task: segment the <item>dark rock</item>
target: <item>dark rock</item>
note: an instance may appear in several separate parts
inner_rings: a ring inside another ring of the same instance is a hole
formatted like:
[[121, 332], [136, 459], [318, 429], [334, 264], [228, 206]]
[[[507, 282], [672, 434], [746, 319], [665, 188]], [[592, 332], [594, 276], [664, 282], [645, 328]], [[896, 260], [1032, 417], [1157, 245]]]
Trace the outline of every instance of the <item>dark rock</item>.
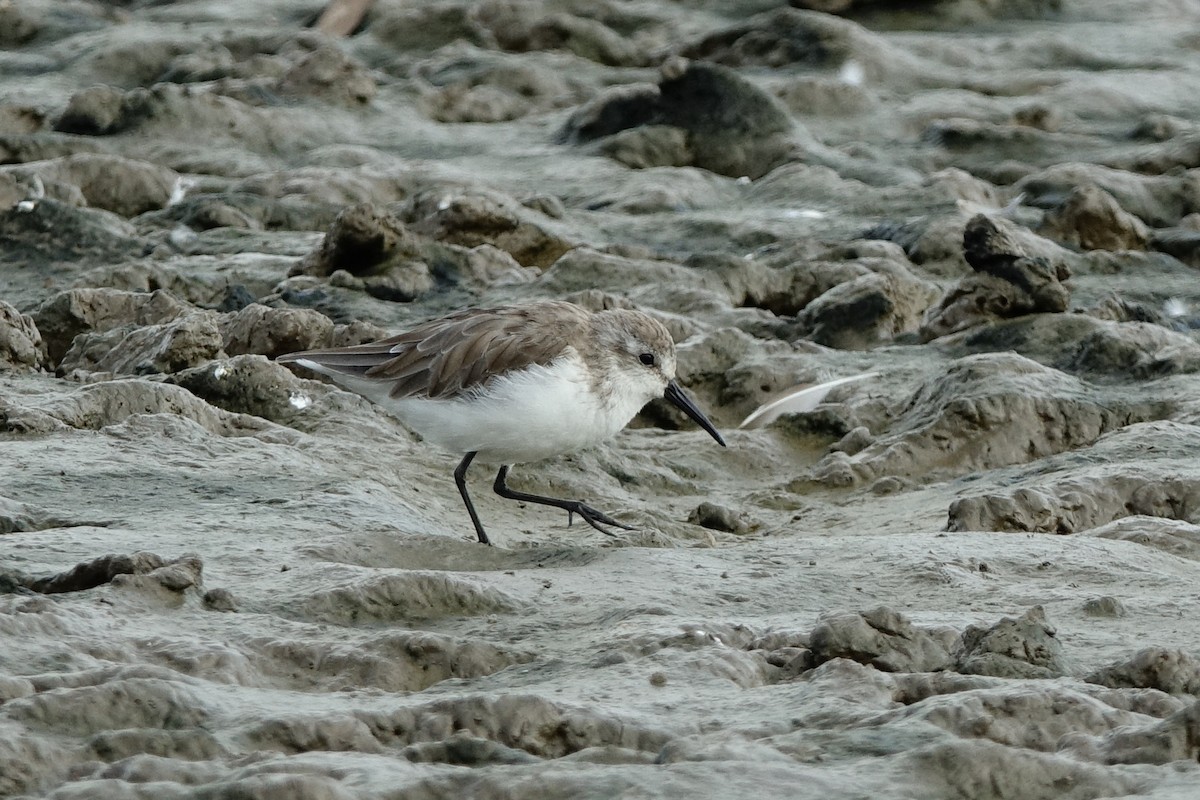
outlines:
[[238, 605], [234, 596], [227, 589], [221, 588], [215, 588], [206, 591], [202, 599], [204, 607], [210, 610], [221, 612], [238, 612]]
[[[615, 89], [576, 111], [559, 134], [563, 141], [577, 143], [594, 141], [642, 126], [677, 128], [685, 133], [685, 147], [693, 165], [724, 175], [758, 178], [786, 160], [794, 147], [790, 136], [795, 124], [778, 101], [760, 90], [729, 69], [711, 64], [678, 60], [666, 63], [658, 87], [640, 85]], [[627, 138], [620, 152], [639, 152], [647, 167], [656, 165], [647, 160], [656, 150], [675, 166], [682, 156], [679, 142], [660, 130], [635, 141]], [[610, 142], [602, 147], [618, 147]]]
[[94, 86], [76, 93], [70, 99], [67, 107], [56, 123], [55, 130], [63, 132], [87, 135], [107, 135], [119, 132], [134, 124], [135, 120], [126, 108], [126, 96], [122, 90], [109, 86]]
[[734, 533], [743, 533], [750, 527], [741, 513], [725, 506], [707, 502], [703, 502], [689, 514], [688, 522], [707, 528], [720, 531]]
[[823, 345], [845, 349], [866, 348], [889, 341], [899, 334], [916, 330], [924, 313], [941, 293], [935, 285], [918, 277], [902, 265], [888, 260], [867, 258], [852, 262], [854, 267], [865, 268], [866, 272], [853, 279], [839, 283], [804, 306], [797, 319], [800, 331], [813, 341]]
[[340, 212], [317, 249], [304, 258], [289, 274], [303, 274], [328, 276], [339, 269], [357, 276], [380, 274], [398, 265], [418, 257], [419, 249], [417, 241], [401, 221], [387, 210], [372, 203], [360, 203], [348, 207]]
[[215, 310], [227, 313], [239, 311], [256, 302], [256, 298], [248, 288], [240, 283], [226, 287], [225, 295]]
[[968, 222], [963, 235], [963, 255], [977, 274], [961, 280], [928, 315], [920, 331], [922, 340], [928, 341], [989, 320], [1008, 318], [1039, 312], [1060, 312], [1066, 310], [1071, 295], [1063, 283], [1071, 274], [1067, 265], [1052, 255], [1033, 255], [1028, 241], [1032, 234], [1011, 223], [979, 214]]
[[1149, 246], [1155, 250], [1168, 254], [1193, 267], [1200, 266], [1200, 231], [1180, 228], [1154, 230], [1149, 237]]

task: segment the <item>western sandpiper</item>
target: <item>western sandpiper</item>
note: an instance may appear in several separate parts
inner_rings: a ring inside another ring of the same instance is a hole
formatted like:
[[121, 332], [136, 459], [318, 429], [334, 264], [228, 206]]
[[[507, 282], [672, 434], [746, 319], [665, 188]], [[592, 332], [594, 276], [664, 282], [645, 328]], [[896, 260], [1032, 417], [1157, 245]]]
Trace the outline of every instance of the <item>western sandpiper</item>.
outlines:
[[675, 381], [676, 357], [673, 340], [663, 324], [639, 311], [620, 309], [591, 312], [569, 302], [547, 301], [525, 305], [465, 309], [425, 323], [405, 333], [373, 343], [289, 354], [276, 359], [317, 371], [390, 411], [426, 440], [463, 457], [453, 474], [480, 543], [491, 544], [468, 493], [465, 478], [473, 459], [501, 464], [492, 488], [507, 499], [554, 506], [579, 515], [595, 529], [608, 533], [602, 525], [630, 528], [582, 502], [534, 495], [509, 489], [506, 480], [511, 464], [541, 460], [599, 443], [615, 435], [652, 399], [666, 396], [724, 447], [719, 432]]

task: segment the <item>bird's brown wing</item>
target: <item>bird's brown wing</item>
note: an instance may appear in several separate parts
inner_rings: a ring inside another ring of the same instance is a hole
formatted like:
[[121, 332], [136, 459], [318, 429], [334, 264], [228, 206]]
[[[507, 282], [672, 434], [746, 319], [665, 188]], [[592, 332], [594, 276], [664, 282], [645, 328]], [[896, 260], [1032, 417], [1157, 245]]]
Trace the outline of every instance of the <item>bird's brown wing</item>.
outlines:
[[463, 310], [423, 324], [397, 336], [362, 345], [289, 354], [276, 359], [283, 363], [306, 359], [340, 374], [391, 384], [391, 397], [447, 398], [486, 384], [496, 374], [537, 364], [548, 364], [561, 354], [568, 338], [587, 328], [588, 312], [566, 302], [545, 302], [532, 305]]

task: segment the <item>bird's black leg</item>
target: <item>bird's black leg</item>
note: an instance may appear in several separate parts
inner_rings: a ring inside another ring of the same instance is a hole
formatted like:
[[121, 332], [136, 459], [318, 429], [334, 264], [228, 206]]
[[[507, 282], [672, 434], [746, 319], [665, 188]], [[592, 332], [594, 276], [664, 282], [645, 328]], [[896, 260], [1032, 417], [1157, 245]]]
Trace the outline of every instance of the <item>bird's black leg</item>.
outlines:
[[529, 494], [513, 490], [506, 486], [506, 482], [509, 466], [505, 465], [500, 468], [493, 486], [495, 492], [503, 498], [557, 507], [566, 510], [569, 515], [569, 526], [573, 520], [573, 515], [577, 513], [592, 527], [608, 535], [616, 535], [601, 527], [600, 523], [617, 527], [627, 530], [633, 530], [633, 528], [623, 524], [603, 513], [579, 501], [572, 501]]
[[469, 496], [465, 480], [466, 473], [477, 452], [473, 451], [466, 454], [454, 472], [455, 481], [465, 504], [476, 531], [479, 543], [490, 545], [490, 541], [480, 521], [477, 513]]

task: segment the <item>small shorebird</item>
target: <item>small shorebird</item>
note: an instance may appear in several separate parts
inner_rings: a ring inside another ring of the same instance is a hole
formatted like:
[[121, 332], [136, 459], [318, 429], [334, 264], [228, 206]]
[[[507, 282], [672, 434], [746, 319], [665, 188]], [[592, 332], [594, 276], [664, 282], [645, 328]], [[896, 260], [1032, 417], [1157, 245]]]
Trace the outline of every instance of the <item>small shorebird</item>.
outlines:
[[501, 497], [562, 508], [608, 534], [601, 524], [631, 529], [583, 502], [527, 494], [508, 488], [505, 481], [512, 464], [545, 459], [595, 444], [614, 436], [652, 399], [666, 396], [724, 447], [720, 433], [675, 382], [675, 346], [665, 326], [643, 312], [620, 309], [591, 312], [565, 301], [545, 301], [531, 304], [458, 311], [388, 339], [356, 346], [293, 353], [276, 358], [319, 372], [390, 411], [428, 441], [463, 456], [453, 475], [481, 543], [490, 543], [469, 495], [464, 477], [474, 458], [501, 464], [493, 488]]

